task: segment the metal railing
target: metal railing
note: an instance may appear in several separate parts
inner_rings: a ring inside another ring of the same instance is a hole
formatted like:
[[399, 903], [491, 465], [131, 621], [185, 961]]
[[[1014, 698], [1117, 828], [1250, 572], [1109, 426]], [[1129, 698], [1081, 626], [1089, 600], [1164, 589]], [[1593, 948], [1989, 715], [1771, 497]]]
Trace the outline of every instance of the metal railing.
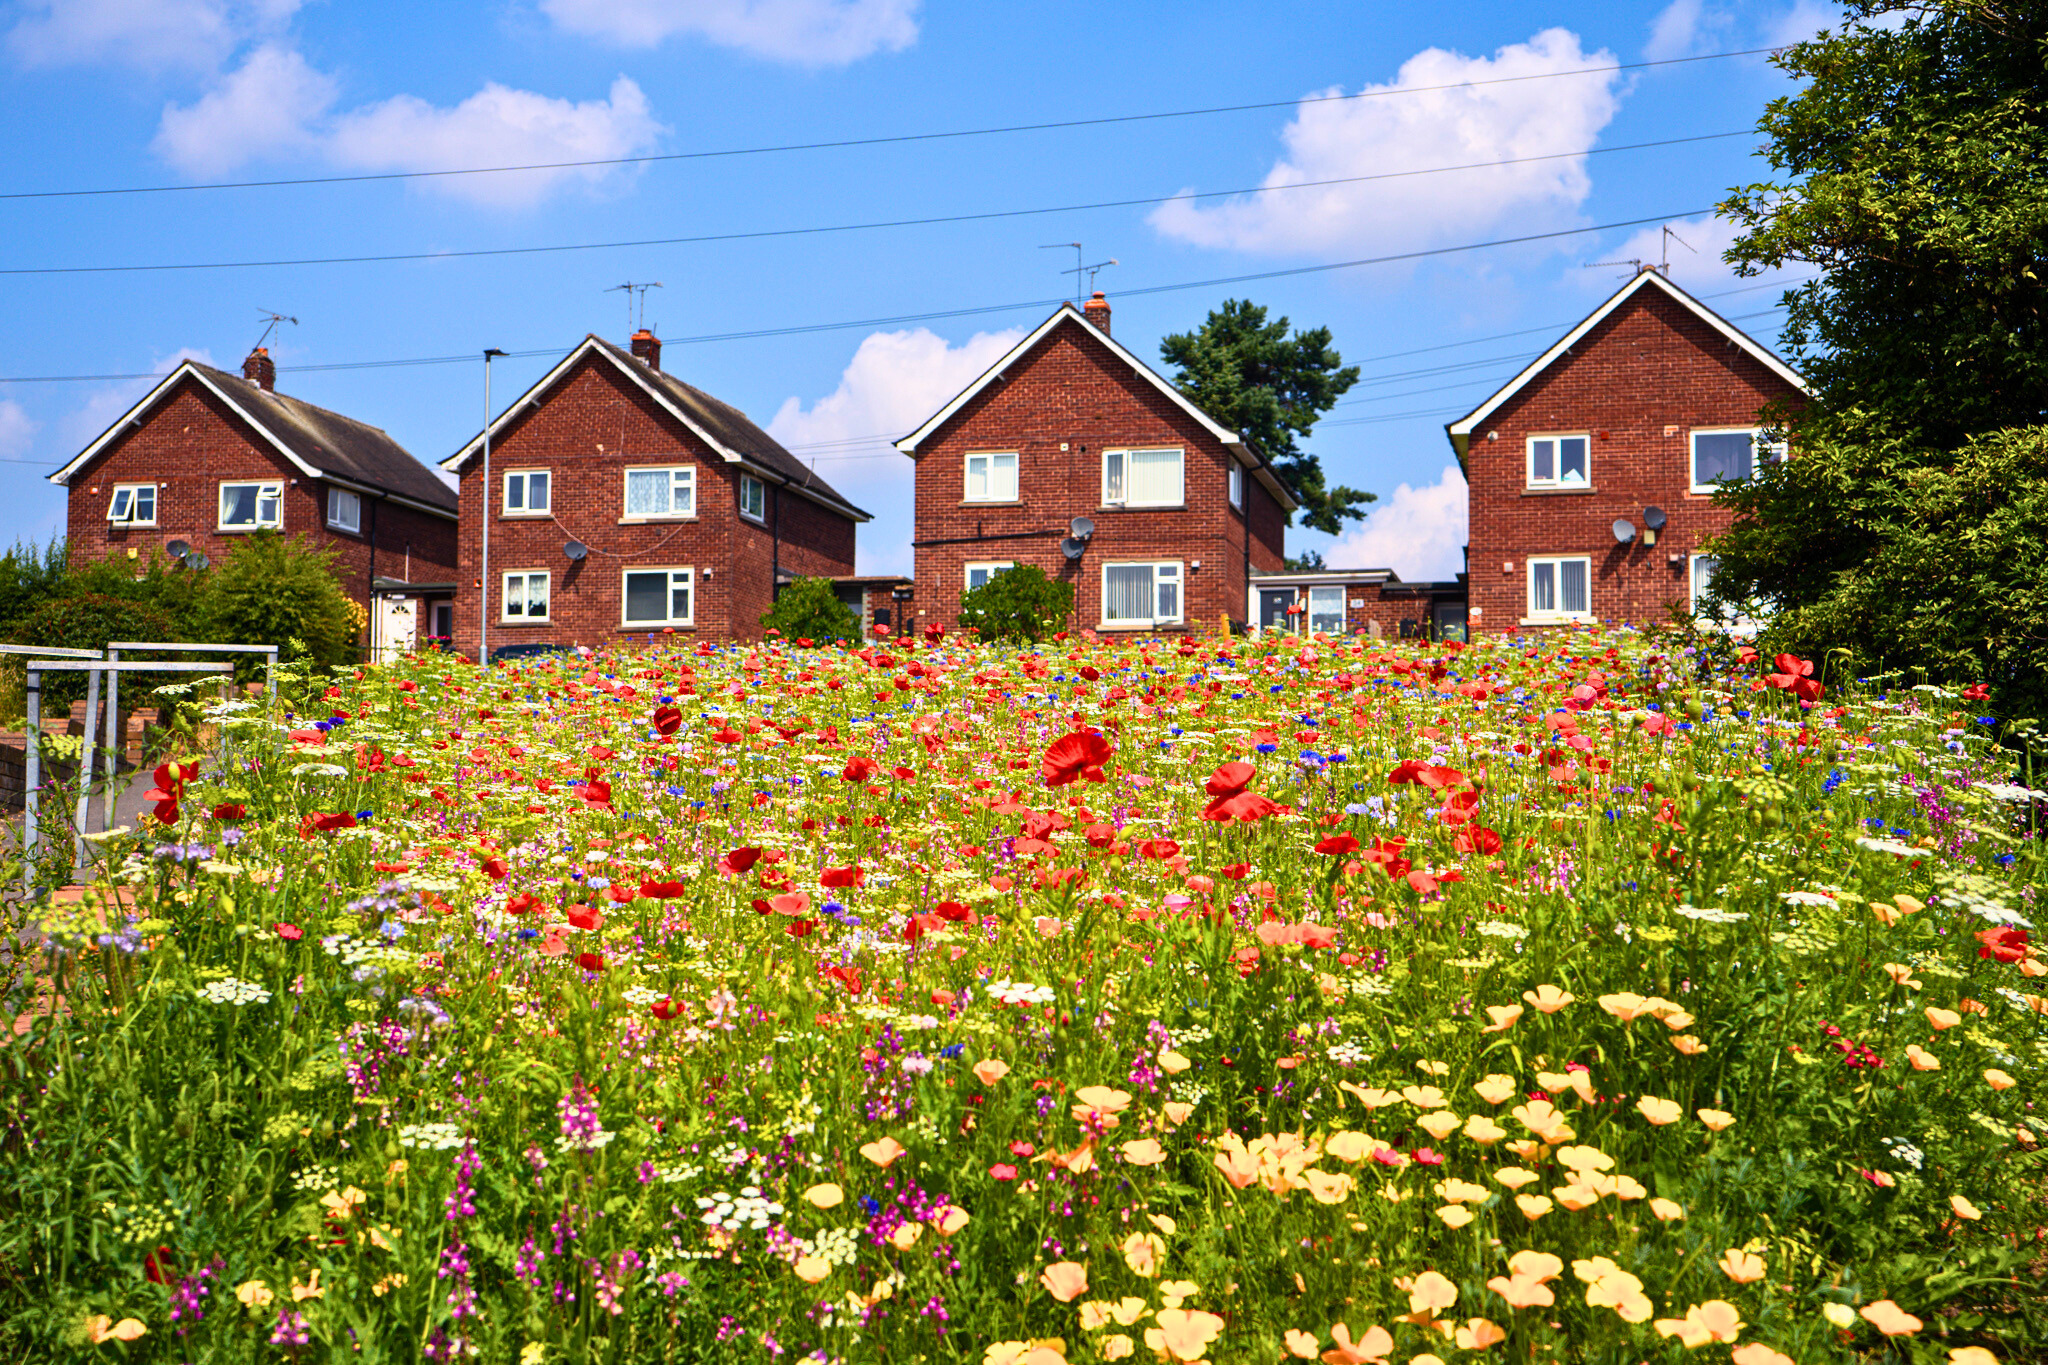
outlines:
[[[279, 651], [276, 645], [261, 645], [116, 641], [108, 644], [106, 657], [110, 662], [119, 663], [122, 651], [155, 653], [176, 652], [251, 654], [260, 653], [266, 655], [267, 695], [274, 699], [276, 694], [276, 673]], [[109, 674], [106, 726], [106, 743], [110, 753], [119, 753], [121, 740], [116, 734], [118, 719], [119, 671]], [[118, 791], [110, 785], [104, 797], [104, 823], [107, 828], [113, 827]], [[118, 760], [110, 757], [110, 773]], [[94, 713], [88, 709], [88, 728]]]

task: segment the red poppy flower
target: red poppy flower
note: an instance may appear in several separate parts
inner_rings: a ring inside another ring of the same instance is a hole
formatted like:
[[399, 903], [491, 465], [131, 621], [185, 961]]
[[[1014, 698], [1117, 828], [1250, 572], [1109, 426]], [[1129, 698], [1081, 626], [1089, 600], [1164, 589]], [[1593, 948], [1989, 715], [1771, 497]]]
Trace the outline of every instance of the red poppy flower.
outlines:
[[916, 943], [924, 934], [944, 927], [946, 922], [935, 914], [920, 913], [909, 917], [903, 932], [903, 938], [908, 943]]
[[172, 1249], [166, 1246], [158, 1246], [155, 1250], [146, 1254], [144, 1266], [146, 1279], [153, 1283], [167, 1284], [169, 1280], [167, 1269], [171, 1262], [173, 1255]]
[[1389, 774], [1387, 780], [1392, 784], [1403, 784], [1416, 783], [1423, 780], [1422, 775], [1428, 766], [1418, 760], [1406, 760], [1395, 767]]
[[577, 904], [569, 907], [566, 916], [569, 923], [579, 929], [587, 931], [595, 931], [601, 928], [602, 920], [601, 914], [595, 906], [584, 904]]
[[232, 803], [224, 803], [215, 806], [210, 813], [212, 818], [223, 823], [244, 820], [246, 816], [246, 810], [243, 805]]
[[2029, 933], [2024, 929], [2008, 926], [2000, 926], [1976, 933], [1974, 937], [1980, 942], [1979, 955], [1981, 959], [1994, 960], [2002, 964], [2016, 963], [2026, 958], [2030, 950]]
[[954, 922], [968, 921], [971, 917], [971, 911], [963, 904], [953, 901], [945, 901], [935, 907], [935, 913], [943, 920]]
[[650, 1005], [650, 1013], [656, 1018], [664, 1021], [674, 1018], [680, 1013], [679, 1009], [669, 997], [665, 996]]
[[504, 907], [505, 913], [512, 915], [522, 915], [539, 911], [543, 908], [543, 902], [537, 897], [529, 893], [519, 893], [511, 898]]
[[594, 807], [611, 808], [612, 789], [610, 782], [594, 779], [585, 782], [578, 792], [585, 802]]
[[739, 743], [744, 738], [741, 733], [727, 726], [717, 731], [710, 737], [714, 742], [726, 744]]
[[878, 770], [878, 765], [870, 758], [859, 754], [850, 758], [840, 773], [842, 779], [851, 782], [865, 782]]
[[672, 736], [679, 731], [683, 719], [681, 711], [676, 706], [658, 706], [653, 712], [652, 721], [654, 729], [663, 736]]
[[1047, 748], [1041, 763], [1041, 774], [1048, 786], [1063, 786], [1078, 780], [1097, 782], [1107, 781], [1102, 768], [1114, 754], [1111, 746], [1101, 734], [1093, 732], [1076, 732], [1063, 736]]
[[1988, 683], [1980, 682], [1971, 685], [1962, 691], [1961, 698], [1967, 701], [1983, 701], [1989, 698]]
[[179, 818], [179, 805], [186, 781], [198, 774], [197, 763], [167, 763], [159, 766], [154, 773], [155, 786], [145, 793], [145, 798], [157, 803], [153, 814], [158, 821], [165, 824], [176, 824]]
[[1359, 840], [1348, 832], [1327, 837], [1315, 844], [1315, 851], [1319, 854], [1331, 856], [1343, 856], [1357, 851], [1361, 846]]
[[717, 865], [719, 871], [724, 875], [735, 876], [743, 875], [754, 867], [761, 857], [763, 850], [758, 847], [740, 847], [730, 851], [723, 856]]
[[1465, 854], [1477, 853], [1490, 856], [1498, 853], [1503, 846], [1501, 836], [1494, 830], [1479, 826], [1470, 826], [1459, 831], [1454, 842], [1455, 851]]
[[1241, 823], [1251, 823], [1286, 809], [1282, 805], [1257, 792], [1242, 791], [1210, 801], [1201, 814], [1202, 819], [1220, 822], [1235, 820]]
[[1241, 761], [1232, 761], [1219, 766], [1204, 783], [1204, 791], [1212, 797], [1225, 798], [1245, 790], [1256, 775], [1256, 768], [1252, 763]]
[[650, 899], [676, 899], [684, 895], [687, 888], [683, 881], [655, 881], [651, 879], [644, 879], [639, 890], [639, 896]]
[[1141, 856], [1152, 858], [1161, 861], [1167, 861], [1178, 855], [1181, 851], [1180, 845], [1172, 839], [1148, 839], [1138, 845]]
[[864, 884], [865, 876], [863, 869], [856, 864], [851, 866], [824, 869], [820, 877], [820, 887], [831, 889], [858, 887]]
[[775, 913], [790, 916], [799, 916], [811, 904], [808, 895], [801, 892], [789, 892], [774, 896], [767, 904], [769, 910]]
[[578, 953], [575, 960], [578, 967], [585, 971], [592, 972], [598, 972], [604, 970], [607, 965], [603, 954], [592, 952]]
[[814, 918], [792, 920], [786, 927], [786, 933], [793, 937], [801, 938], [810, 935], [818, 926], [820, 921]]
[[299, 831], [302, 838], [311, 838], [315, 832], [330, 832], [357, 827], [353, 813], [343, 811], [334, 813], [310, 813], [302, 820]]
[[509, 867], [501, 857], [491, 857], [483, 861], [480, 865], [481, 869], [493, 880], [504, 880], [509, 874]]
[[299, 927], [287, 922], [279, 922], [274, 925], [274, 929], [278, 936], [287, 941], [300, 941], [303, 936], [303, 930]]
[[1250, 871], [1249, 864], [1239, 863], [1221, 867], [1220, 871], [1224, 876], [1234, 880], [1242, 880], [1248, 876]]
[[1086, 827], [1083, 832], [1086, 840], [1090, 846], [1099, 849], [1106, 849], [1116, 842], [1118, 831], [1114, 826], [1104, 823], [1094, 823]]
[[849, 966], [835, 966], [826, 970], [822, 975], [841, 981], [846, 987], [851, 995], [858, 996], [863, 992], [863, 982], [859, 969]]

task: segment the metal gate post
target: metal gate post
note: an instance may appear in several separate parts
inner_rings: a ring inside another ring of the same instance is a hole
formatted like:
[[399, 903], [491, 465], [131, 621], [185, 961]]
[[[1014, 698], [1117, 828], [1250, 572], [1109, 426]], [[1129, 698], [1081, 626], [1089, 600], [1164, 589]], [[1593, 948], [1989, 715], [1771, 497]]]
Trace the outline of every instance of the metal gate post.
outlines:
[[84, 833], [89, 819], [90, 788], [94, 766], [94, 753], [97, 746], [97, 711], [100, 698], [100, 671], [94, 669], [88, 673], [88, 694], [78, 773], [79, 787], [75, 815], [73, 862], [73, 874], [83, 867], [85, 855]]
[[103, 831], [115, 828], [119, 788], [113, 779], [117, 776], [125, 750], [125, 734], [119, 732], [119, 649], [108, 648], [107, 660], [116, 666], [107, 676], [107, 713], [105, 727], [109, 783], [103, 801]]
[[22, 843], [24, 895], [32, 895], [34, 883], [34, 853], [37, 841], [37, 790], [40, 780], [41, 673], [29, 666], [25, 669], [26, 731], [25, 735], [24, 812]]

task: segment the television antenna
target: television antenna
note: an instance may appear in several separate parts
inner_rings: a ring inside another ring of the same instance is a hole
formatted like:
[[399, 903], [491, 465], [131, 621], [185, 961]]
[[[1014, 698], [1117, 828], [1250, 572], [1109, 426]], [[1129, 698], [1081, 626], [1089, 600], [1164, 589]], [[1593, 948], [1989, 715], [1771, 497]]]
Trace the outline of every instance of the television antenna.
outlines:
[[1658, 268], [1668, 279], [1669, 271], [1668, 246], [1670, 242], [1675, 240], [1683, 247], [1693, 254], [1697, 254], [1696, 250], [1679, 237], [1672, 228], [1667, 225], [1662, 228], [1662, 258]]
[[1074, 272], [1078, 276], [1085, 274], [1086, 282], [1082, 289], [1077, 291], [1077, 299], [1093, 292], [1096, 275], [1101, 269], [1119, 264], [1118, 260], [1112, 258], [1096, 264], [1077, 267]]
[[251, 349], [254, 350], [262, 347], [272, 333], [280, 323], [288, 322], [294, 325], [299, 325], [299, 319], [260, 307], [256, 310], [268, 320], [265, 329]]
[[1630, 266], [1632, 275], [1642, 273], [1644, 262], [1640, 259], [1629, 259], [1604, 262], [1597, 262], [1585, 263], [1581, 268], [1597, 268], [1623, 266]]
[[1042, 244], [1039, 249], [1071, 249], [1075, 251], [1077, 264], [1073, 271], [1063, 271], [1059, 273], [1075, 273], [1077, 289], [1076, 302], [1081, 302], [1084, 296], [1078, 292], [1081, 281], [1081, 272], [1086, 268], [1082, 263], [1084, 259], [1082, 242]]
[[636, 328], [635, 309], [637, 300], [639, 319], [637, 326], [645, 328], [645, 293], [652, 288], [665, 287], [662, 282], [646, 282], [638, 283], [629, 281], [602, 291], [604, 292], [626, 292], [627, 327], [629, 332]]

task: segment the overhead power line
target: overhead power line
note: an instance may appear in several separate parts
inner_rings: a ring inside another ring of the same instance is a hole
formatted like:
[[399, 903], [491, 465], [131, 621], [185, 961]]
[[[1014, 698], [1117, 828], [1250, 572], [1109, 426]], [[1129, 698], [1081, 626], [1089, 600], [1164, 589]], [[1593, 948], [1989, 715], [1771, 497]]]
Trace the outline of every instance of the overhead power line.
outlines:
[[1322, 180], [1046, 207], [802, 227], [608, 242], [261, 260], [0, 268], [0, 276], [31, 276], [216, 270], [436, 261], [717, 243], [988, 221], [1261, 194], [1493, 168], [1747, 136], [1754, 130], [1742, 130], [1458, 165], [1410, 169]]
[[1126, 124], [1352, 101], [1588, 75], [1596, 75], [1773, 53], [1781, 49], [1762, 48], [1677, 58], [1596, 66], [1428, 86], [1385, 88], [1335, 95], [1317, 95], [1212, 107], [956, 130], [686, 152], [498, 166], [176, 185], [164, 185], [0, 192], [0, 200], [28, 200], [342, 184], [609, 167], [852, 148]]

